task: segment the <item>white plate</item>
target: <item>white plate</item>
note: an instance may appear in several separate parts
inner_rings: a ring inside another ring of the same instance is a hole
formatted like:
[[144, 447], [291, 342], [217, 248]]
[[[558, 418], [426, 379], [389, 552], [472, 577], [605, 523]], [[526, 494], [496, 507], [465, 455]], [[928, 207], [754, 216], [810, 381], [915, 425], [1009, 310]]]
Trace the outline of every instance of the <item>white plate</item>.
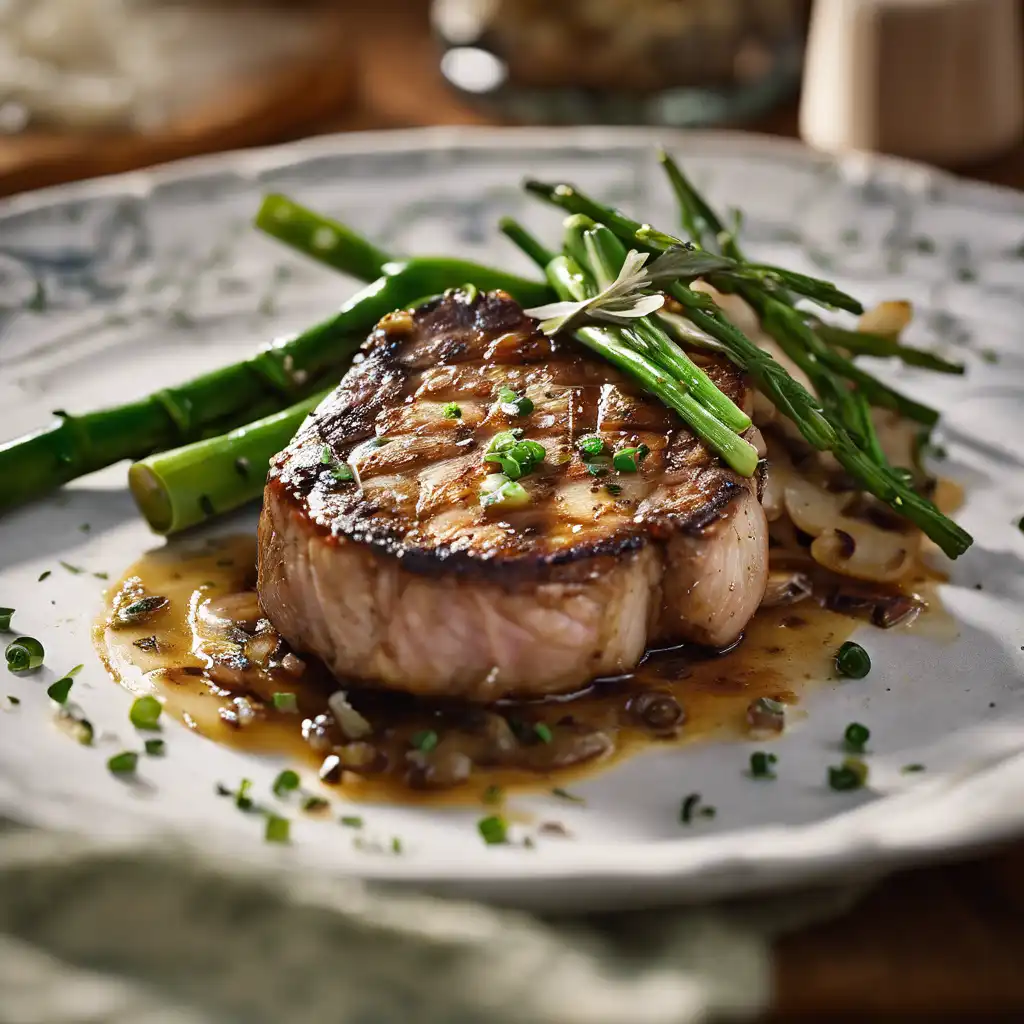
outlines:
[[[978, 542], [956, 565], [943, 599], [958, 621], [959, 638], [946, 643], [868, 629], [858, 634], [875, 666], [864, 681], [824, 685], [809, 696], [807, 721], [777, 743], [779, 781], [757, 784], [743, 775], [750, 749], [741, 743], [714, 743], [647, 753], [577, 786], [586, 808], [540, 797], [515, 801], [521, 808], [565, 821], [577, 838], [543, 840], [534, 851], [483, 846], [471, 813], [379, 807], [364, 809], [369, 835], [404, 838], [403, 857], [359, 853], [340, 826], [299, 820], [288, 857], [323, 868], [525, 905], [599, 907], [706, 897], [883, 868], [1010, 835], [1024, 826], [1024, 537], [1013, 524], [1024, 512], [1019, 420], [1024, 392], [1024, 196], [955, 180], [900, 162], [865, 158], [838, 163], [792, 144], [746, 136], [661, 134], [717, 202], [743, 206], [747, 244], [760, 257], [833, 278], [866, 300], [909, 297], [919, 309], [912, 340], [947, 349], [970, 365], [966, 380], [879, 365], [879, 372], [945, 411], [946, 472], [968, 488], [961, 520]], [[554, 229], [557, 215], [523, 196], [516, 185], [523, 176], [573, 180], [653, 220], [670, 225], [675, 215], [645, 131], [440, 131], [326, 138], [284, 148], [223, 156], [13, 199], [0, 209], [0, 437], [44, 424], [53, 406], [83, 409], [137, 395], [232, 360], [274, 335], [318, 319], [349, 293], [349, 284], [257, 235], [248, 225], [262, 192], [279, 189], [341, 217], [397, 251], [455, 253], [525, 266], [493, 230], [498, 215], [511, 212], [538, 229]], [[135, 515], [119, 465], [0, 521], [0, 604], [17, 607], [16, 627], [45, 641], [48, 670], [30, 679], [0, 673], [0, 693], [20, 696], [21, 706], [0, 710], [0, 810], [24, 820], [103, 833], [164, 829], [260, 856], [260, 824], [214, 795], [213, 784], [251, 776], [264, 791], [281, 765], [236, 754], [169, 724], [167, 758], [143, 761], [143, 785], [127, 786], [107, 774], [105, 757], [135, 742], [126, 718], [130, 697], [105, 677], [90, 645], [90, 624], [100, 602], [97, 579], [64, 571], [57, 560], [116, 575], [155, 541]], [[81, 748], [52, 726], [45, 686], [61, 670], [85, 662], [74, 695], [104, 737], [95, 749]], [[826, 788], [826, 766], [840, 758], [837, 740], [851, 719], [871, 727], [871, 789], [845, 795]], [[719, 810], [716, 818], [684, 829], [677, 821], [680, 796], [696, 789]], [[923, 775], [899, 773], [911, 761], [928, 765]]]

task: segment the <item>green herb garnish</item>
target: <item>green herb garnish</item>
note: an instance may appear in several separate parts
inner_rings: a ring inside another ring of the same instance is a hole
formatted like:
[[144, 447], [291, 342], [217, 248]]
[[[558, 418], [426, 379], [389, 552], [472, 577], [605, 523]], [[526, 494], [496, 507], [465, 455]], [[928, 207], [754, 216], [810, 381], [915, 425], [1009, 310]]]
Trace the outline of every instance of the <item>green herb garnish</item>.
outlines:
[[290, 840], [290, 823], [288, 819], [272, 814], [267, 816], [265, 828], [265, 841], [267, 842], [287, 844]]
[[393, 854], [397, 855], [401, 855], [403, 851], [402, 840], [397, 836], [392, 838], [391, 843], [391, 849]]
[[228, 791], [229, 795], [234, 795], [236, 808], [247, 812], [253, 808], [253, 801], [249, 794], [253, 786], [252, 780], [243, 778], [240, 783], [237, 791], [233, 794]]
[[901, 768], [901, 772], [905, 774], [922, 772], [926, 770], [926, 766], [924, 764], [916, 763], [912, 763], [906, 765]]
[[275, 692], [272, 696], [273, 705], [276, 710], [287, 713], [298, 713], [298, 703], [296, 694], [289, 692]]
[[680, 811], [680, 823], [688, 825], [692, 823], [695, 814], [707, 818], [713, 818], [716, 813], [715, 808], [707, 805], [701, 806], [702, 796], [698, 793], [691, 793], [682, 800]]
[[81, 567], [63, 561], [59, 561], [59, 565], [69, 572], [75, 575], [84, 574], [87, 570]]
[[69, 677], [64, 677], [54, 682], [47, 690], [47, 695], [56, 703], [62, 705], [66, 703], [73, 684], [73, 679]]
[[477, 828], [486, 845], [498, 845], [507, 843], [508, 826], [503, 818], [495, 815], [483, 818], [478, 821]]
[[21, 704], [21, 699], [13, 695], [8, 695], [7, 699], [11, 705], [16, 706]]
[[111, 773], [120, 775], [131, 774], [136, 771], [138, 760], [138, 753], [131, 751], [124, 751], [108, 759], [107, 766]]
[[304, 797], [301, 806], [302, 810], [306, 812], [314, 812], [322, 810], [329, 806], [329, 801], [321, 797], [311, 795]]
[[129, 717], [132, 725], [139, 729], [148, 730], [154, 730], [159, 727], [158, 723], [162, 710], [162, 704], [157, 698], [151, 695], [144, 695], [137, 698], [132, 704]]
[[410, 742], [415, 748], [424, 753], [430, 752], [438, 745], [439, 739], [438, 734], [432, 730], [423, 730], [412, 735]]
[[349, 828], [360, 829], [364, 826], [364, 821], [362, 817], [358, 816], [342, 816], [340, 819], [340, 823], [344, 826]]
[[543, 743], [548, 744], [553, 743], [553, 734], [551, 728], [545, 723], [539, 722], [534, 724], [533, 729], [535, 734]]
[[447, 419], [462, 419], [462, 411], [460, 406], [455, 402], [448, 402], [443, 406], [442, 411], [443, 417]]
[[870, 657], [863, 647], [851, 641], [847, 641], [842, 644], [835, 657], [835, 667], [839, 675], [854, 679], [861, 679], [867, 676], [871, 668]]
[[15, 612], [15, 609], [11, 608], [0, 607], [0, 631], [9, 631], [10, 629], [11, 620]]
[[501, 387], [498, 391], [496, 397], [502, 412], [509, 416], [524, 416], [533, 412], [535, 407], [533, 401], [527, 397], [521, 396], [508, 387]]
[[165, 753], [165, 740], [158, 738], [146, 739], [144, 745], [145, 753], [149, 756], [163, 756]]
[[581, 438], [577, 442], [577, 447], [584, 459], [602, 455], [605, 449], [605, 441], [600, 437], [595, 435]]
[[750, 774], [752, 778], [761, 779], [775, 779], [776, 775], [773, 768], [777, 761], [776, 754], [760, 752], [751, 753], [750, 760]]
[[499, 510], [512, 510], [522, 508], [530, 504], [530, 495], [522, 485], [503, 474], [490, 474], [483, 481], [480, 491], [480, 505], [484, 508], [491, 508]]
[[45, 570], [47, 571], [42, 572], [38, 578], [38, 582], [44, 581], [52, 575], [52, 572], [49, 570]]
[[612, 463], [615, 470], [625, 473], [638, 473], [639, 466], [649, 453], [650, 449], [644, 444], [634, 447], [625, 447], [615, 452], [612, 459]]
[[860, 788], [865, 784], [868, 774], [868, 768], [862, 761], [854, 759], [846, 759], [841, 766], [830, 766], [828, 770], [828, 785], [835, 791], [852, 791]]
[[604, 484], [604, 488], [607, 493], [613, 497], [617, 497], [622, 494], [623, 489], [621, 485], [612, 483]]
[[585, 804], [585, 799], [570, 792], [560, 787], [556, 787], [551, 790], [552, 795], [567, 801], [579, 804]]
[[44, 649], [40, 642], [34, 638], [26, 636], [20, 636], [11, 642], [4, 651], [9, 671], [17, 673], [33, 671], [42, 666], [45, 654]]
[[279, 797], [283, 797], [288, 793], [297, 790], [300, 785], [300, 779], [297, 773], [292, 770], [282, 770], [272, 784], [272, 790], [275, 795]]
[[851, 753], [863, 753], [866, 744], [870, 736], [870, 729], [859, 723], [850, 723], [846, 729], [844, 735], [845, 746]]
[[502, 431], [494, 436], [485, 451], [483, 461], [487, 463], [497, 463], [506, 477], [513, 481], [532, 472], [535, 467], [545, 459], [547, 453], [543, 445], [531, 440], [521, 438], [521, 431]]

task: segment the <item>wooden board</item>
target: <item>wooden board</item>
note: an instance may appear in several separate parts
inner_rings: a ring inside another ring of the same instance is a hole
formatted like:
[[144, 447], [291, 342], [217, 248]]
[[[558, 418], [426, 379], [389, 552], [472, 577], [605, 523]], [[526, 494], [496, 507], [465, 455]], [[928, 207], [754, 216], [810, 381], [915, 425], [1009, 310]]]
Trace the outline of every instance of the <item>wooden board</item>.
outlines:
[[355, 66], [349, 54], [343, 21], [338, 13], [323, 13], [316, 51], [303, 55], [302, 59], [231, 82], [203, 104], [156, 133], [82, 134], [31, 132], [0, 138], [0, 196], [80, 179], [126, 171], [194, 155], [280, 141], [311, 132], [323, 121], [342, 117], [354, 94]]

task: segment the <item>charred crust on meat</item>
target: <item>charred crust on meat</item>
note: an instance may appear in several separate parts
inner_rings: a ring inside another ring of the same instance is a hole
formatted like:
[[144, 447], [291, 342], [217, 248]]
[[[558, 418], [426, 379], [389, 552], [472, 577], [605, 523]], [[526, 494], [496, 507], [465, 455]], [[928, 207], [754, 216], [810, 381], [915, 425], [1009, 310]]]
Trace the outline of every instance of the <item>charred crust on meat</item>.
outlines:
[[[546, 338], [508, 294], [495, 292], [468, 297], [449, 293], [430, 300], [400, 318], [386, 316], [366, 340], [363, 357], [272, 463], [266, 493], [328, 543], [362, 545], [383, 557], [400, 559], [403, 568], [420, 575], [455, 574], [485, 577], [509, 586], [540, 579], [572, 581], [600, 571], [652, 543], [662, 543], [679, 534], [698, 536], [715, 528], [739, 495], [753, 490], [760, 500], [767, 465], [763, 460], [753, 481], [743, 480], [726, 467], [671, 412], [577, 344]], [[559, 504], [568, 483], [577, 483], [596, 494], [575, 449], [575, 439], [597, 429], [625, 444], [638, 437], [658, 438], [658, 451], [644, 467], [645, 496], [626, 493], [597, 512], [585, 505], [592, 519], [555, 544], [549, 535], [567, 520]], [[529, 436], [572, 457], [546, 461], [529, 479], [536, 499], [529, 512], [510, 514], [506, 525], [479, 509], [478, 487], [484, 472], [480, 448], [495, 432], [522, 424]], [[337, 481], [320, 460], [325, 445], [339, 462], [346, 462], [355, 448], [384, 430], [404, 443], [386, 445], [366, 476], [372, 483]], [[538, 409], [521, 420], [498, 419], [490, 397], [495, 387], [506, 382], [514, 388], [532, 386]], [[742, 404], [748, 384], [740, 371], [723, 360], [710, 361], [707, 371], [726, 394]], [[422, 510], [426, 470], [456, 465], [442, 483], [447, 504]], [[466, 532], [446, 537], [431, 532], [431, 517], [445, 512], [463, 517]], [[476, 412], [455, 422], [420, 412], [454, 399]], [[372, 480], [397, 480], [390, 493], [384, 484], [374, 493]]]

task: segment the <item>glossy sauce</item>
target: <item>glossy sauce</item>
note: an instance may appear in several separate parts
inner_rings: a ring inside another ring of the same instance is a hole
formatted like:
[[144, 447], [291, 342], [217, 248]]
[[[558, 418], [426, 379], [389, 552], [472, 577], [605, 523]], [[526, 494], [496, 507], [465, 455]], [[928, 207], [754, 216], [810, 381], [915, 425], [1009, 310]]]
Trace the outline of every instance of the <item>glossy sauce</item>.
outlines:
[[[244, 750], [284, 754], [319, 769], [339, 744], [359, 756], [356, 771], [348, 770], [349, 756], [330, 779], [348, 798], [410, 802], [477, 802], [487, 787], [547, 789], [654, 745], [678, 744], [709, 737], [749, 736], [748, 707], [759, 697], [785, 702], [788, 721], [800, 712], [794, 708], [807, 684], [834, 678], [833, 654], [858, 626], [855, 618], [829, 611], [813, 598], [779, 608], [761, 608], [740, 643], [719, 654], [691, 647], [651, 653], [633, 674], [595, 682], [582, 693], [542, 702], [506, 702], [484, 710], [427, 702], [388, 692], [348, 691], [349, 702], [374, 727], [372, 736], [357, 744], [315, 727], [317, 715], [329, 715], [328, 697], [343, 686], [312, 662], [298, 675], [283, 643], [266, 667], [239, 672], [231, 652], [270, 626], [265, 620], [240, 634], [221, 628], [208, 612], [241, 592], [251, 592], [255, 585], [256, 538], [245, 536], [161, 548], [139, 560], [111, 592], [107, 612], [96, 628], [96, 645], [112, 676], [135, 693], [154, 693], [165, 701], [166, 710], [203, 736]], [[138, 621], [122, 622], [120, 611], [145, 596], [168, 599]], [[274, 693], [295, 694], [296, 711], [275, 709]], [[436, 746], [425, 753], [416, 749], [427, 732], [436, 734]], [[467, 779], [450, 778], [452, 764], [464, 771], [467, 758], [473, 764]], [[495, 758], [496, 734], [508, 752]]]

